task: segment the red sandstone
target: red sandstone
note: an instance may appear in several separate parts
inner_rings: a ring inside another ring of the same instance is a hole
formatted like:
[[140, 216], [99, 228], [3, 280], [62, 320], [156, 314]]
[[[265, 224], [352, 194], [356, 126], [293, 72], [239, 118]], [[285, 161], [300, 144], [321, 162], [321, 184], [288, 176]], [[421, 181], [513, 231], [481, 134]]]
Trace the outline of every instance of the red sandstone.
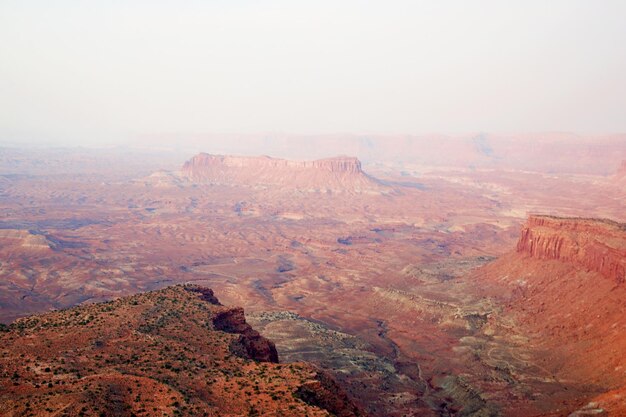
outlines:
[[614, 222], [586, 219], [561, 218], [548, 216], [531, 216], [522, 231], [521, 236], [517, 244], [517, 251], [539, 259], [557, 259], [572, 263], [590, 270], [598, 272], [617, 283], [623, 283], [626, 278], [626, 239], [624, 235], [625, 226]]

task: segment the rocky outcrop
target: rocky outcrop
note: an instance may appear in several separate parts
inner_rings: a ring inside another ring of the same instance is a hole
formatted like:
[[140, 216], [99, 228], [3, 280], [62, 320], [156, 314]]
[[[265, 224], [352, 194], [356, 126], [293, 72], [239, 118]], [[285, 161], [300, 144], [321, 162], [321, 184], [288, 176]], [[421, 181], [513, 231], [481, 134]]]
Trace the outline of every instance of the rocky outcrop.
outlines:
[[231, 351], [235, 354], [262, 362], [269, 362], [278, 363], [278, 354], [274, 343], [263, 337], [246, 322], [243, 308], [229, 308], [215, 315], [213, 319], [213, 324], [216, 330], [241, 335], [230, 346]]
[[266, 157], [250, 157], [215, 155], [200, 153], [185, 163], [182, 169], [182, 176], [188, 180], [198, 183], [245, 186], [276, 186], [314, 191], [326, 190], [337, 191], [343, 190], [352, 191], [360, 191], [377, 189], [382, 186], [377, 181], [365, 174], [362, 170], [360, 161], [353, 157], [339, 157], [310, 161], [296, 161]]
[[209, 303], [220, 306], [223, 305], [219, 301], [215, 296], [213, 290], [209, 288], [196, 286], [185, 286], [185, 290], [198, 294], [200, 299]]
[[521, 236], [517, 244], [517, 252], [539, 259], [554, 259], [571, 263], [589, 270], [597, 272], [619, 284], [623, 283], [626, 279], [626, 224], [617, 223], [607, 220], [575, 218], [566, 218], [532, 215], [522, 229]]
[[193, 285], [187, 285], [183, 288], [187, 291], [197, 294], [200, 299], [213, 305], [222, 307], [212, 317], [212, 322], [215, 330], [238, 335], [240, 336], [233, 341], [229, 347], [230, 351], [238, 356], [262, 362], [269, 362], [278, 363], [278, 354], [274, 343], [260, 335], [258, 331], [254, 330], [245, 320], [244, 310], [239, 307], [232, 308], [223, 306], [214, 294], [213, 290], [209, 288]]

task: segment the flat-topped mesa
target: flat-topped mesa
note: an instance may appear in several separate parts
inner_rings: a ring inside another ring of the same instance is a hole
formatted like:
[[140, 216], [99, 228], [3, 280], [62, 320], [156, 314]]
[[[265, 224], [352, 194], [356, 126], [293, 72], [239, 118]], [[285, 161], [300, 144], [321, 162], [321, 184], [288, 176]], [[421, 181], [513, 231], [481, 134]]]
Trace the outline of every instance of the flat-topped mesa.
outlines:
[[269, 156], [252, 157], [216, 155], [200, 153], [185, 163], [182, 169], [182, 175], [189, 180], [197, 183], [244, 186], [278, 186], [293, 189], [316, 190], [355, 191], [374, 190], [382, 187], [377, 181], [370, 177], [362, 171], [361, 164], [357, 158], [344, 156], [310, 161], [296, 161], [267, 157]]
[[275, 158], [267, 156], [250, 157], [244, 156], [214, 155], [205, 153], [200, 153], [184, 164], [183, 169], [184, 172], [211, 166], [232, 167], [238, 168], [255, 167], [287, 168], [292, 169], [316, 169], [339, 173], [361, 173], [361, 163], [357, 158], [353, 157], [342, 156], [310, 161], [297, 161]]
[[626, 279], [626, 224], [601, 219], [567, 218], [548, 216], [531, 215], [526, 224], [522, 229], [520, 238], [517, 244], [517, 252], [539, 259], [554, 259], [584, 267], [588, 270], [597, 272], [617, 283], [623, 283]]

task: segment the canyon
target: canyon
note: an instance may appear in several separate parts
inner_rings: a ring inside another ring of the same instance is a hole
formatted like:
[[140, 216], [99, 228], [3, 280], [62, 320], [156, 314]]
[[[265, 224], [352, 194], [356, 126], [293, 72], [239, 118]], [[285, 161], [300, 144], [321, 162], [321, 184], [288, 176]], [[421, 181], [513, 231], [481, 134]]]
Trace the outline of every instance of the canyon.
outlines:
[[[36, 157], [6, 148], [0, 157], [0, 320], [10, 326], [9, 334], [17, 342], [16, 326], [49, 315], [63, 315], [72, 307], [95, 311], [113, 300], [131, 312], [133, 296], [148, 306], [158, 292], [177, 284], [197, 285], [214, 291], [176, 293], [174, 299], [228, 313], [210, 325], [222, 338], [240, 338], [238, 353], [274, 363], [278, 357], [281, 370], [293, 363], [310, 373], [315, 365], [323, 376], [306, 384], [308, 399], [333, 380], [346, 395], [343, 404], [354, 403], [365, 416], [520, 416], [619, 415], [623, 412], [625, 324], [620, 314], [624, 298], [625, 217], [626, 189], [615, 173], [624, 157], [620, 141], [606, 140], [611, 160], [597, 167], [603, 153], [592, 153], [580, 167], [575, 164], [587, 145], [560, 157], [551, 169], [523, 158], [509, 166], [504, 155], [522, 145], [487, 138], [467, 141], [470, 158], [453, 161], [463, 153], [449, 152], [449, 160], [429, 166], [420, 163], [366, 164], [348, 156], [304, 162], [253, 156], [155, 154], [144, 159], [70, 152]], [[551, 149], [564, 138], [548, 138], [540, 149]], [[18, 350], [14, 347], [4, 351], [11, 359]], [[249, 398], [254, 405], [261, 399], [253, 392]], [[189, 339], [201, 330], [190, 326]]]

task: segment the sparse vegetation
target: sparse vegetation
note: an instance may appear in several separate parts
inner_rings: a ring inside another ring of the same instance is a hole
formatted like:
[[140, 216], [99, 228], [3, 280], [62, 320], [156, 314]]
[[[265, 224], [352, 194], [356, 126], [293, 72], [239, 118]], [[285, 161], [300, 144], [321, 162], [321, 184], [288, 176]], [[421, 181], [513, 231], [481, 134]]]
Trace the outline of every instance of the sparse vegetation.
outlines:
[[[5, 398], [10, 399], [0, 405], [0, 415], [9, 410], [35, 416], [38, 412], [55, 413], [63, 403], [63, 416], [94, 416], [120, 412], [131, 415], [209, 416], [221, 411], [243, 415], [268, 415], [283, 410], [280, 415], [326, 415], [325, 411], [285, 394], [296, 390], [312, 374], [308, 366], [288, 366], [258, 362], [232, 355], [229, 347], [240, 336], [206, 328], [206, 316], [229, 310], [225, 307], [199, 302], [196, 294], [177, 286], [103, 304], [87, 305], [20, 320], [0, 335], [0, 342], [18, 357], [0, 376], [0, 382], [6, 389]], [[28, 337], [29, 344], [21, 345], [21, 337]], [[2, 383], [3, 378], [11, 384]]]

